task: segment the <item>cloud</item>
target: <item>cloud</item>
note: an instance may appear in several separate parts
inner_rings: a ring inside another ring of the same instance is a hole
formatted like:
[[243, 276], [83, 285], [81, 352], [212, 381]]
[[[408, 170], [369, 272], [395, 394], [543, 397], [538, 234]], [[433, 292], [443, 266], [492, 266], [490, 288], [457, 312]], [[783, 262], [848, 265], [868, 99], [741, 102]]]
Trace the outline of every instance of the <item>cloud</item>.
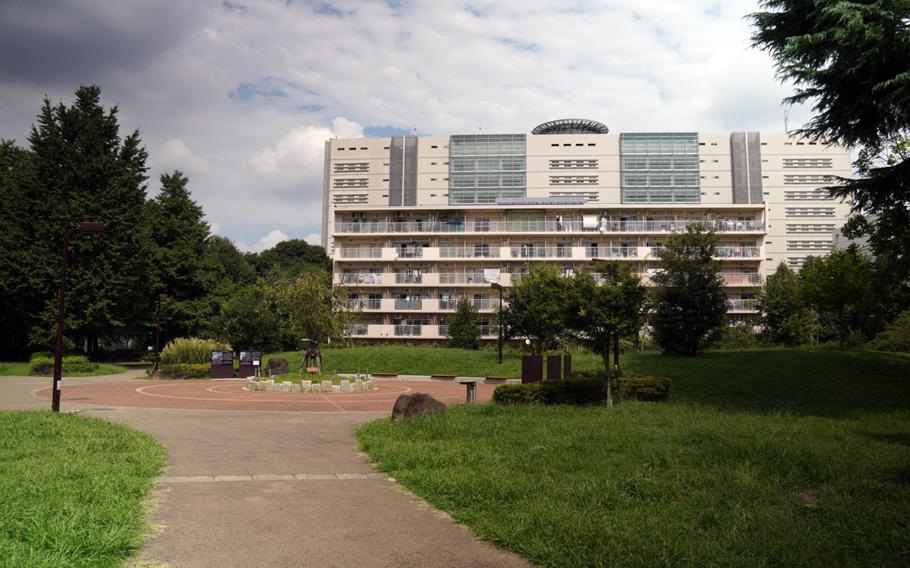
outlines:
[[289, 239], [288, 235], [278, 229], [274, 229], [266, 235], [261, 238], [252, 245], [249, 245], [241, 241], [235, 243], [238, 249], [242, 252], [261, 252], [269, 249], [281, 242]]
[[273, 146], [264, 148], [254, 154], [250, 163], [257, 172], [267, 177], [292, 176], [300, 176], [303, 172], [324, 160], [325, 141], [332, 138], [359, 138], [363, 136], [363, 126], [342, 117], [337, 117], [332, 120], [332, 128], [307, 126], [291, 129]]
[[309, 233], [311, 234], [306, 235], [303, 240], [312, 245], [322, 246], [322, 239], [321, 234], [313, 233]]
[[[154, 0], [63, 0], [59, 2], [0, 1], [0, 137], [25, 141], [44, 95], [69, 104], [78, 84], [99, 83], [105, 106], [119, 106], [122, 134], [138, 128], [149, 151], [150, 194], [154, 192], [158, 175], [178, 168], [188, 175], [193, 196], [226, 237], [256, 243], [263, 223], [294, 239], [320, 234], [324, 142], [330, 138], [417, 132], [435, 134], [529, 132], [536, 124], [556, 118], [581, 117], [604, 121], [612, 131], [717, 131], [743, 129], [782, 130], [781, 99], [792, 87], [776, 83], [768, 55], [750, 48], [747, 14], [758, 9], [757, 0], [669, 2], [622, 0], [605, 3], [556, 0], [481, 2], [439, 0], [430, 3], [353, 0], [274, 2], [266, 0], [211, 2], [188, 0], [162, 9]], [[800, 107], [790, 110], [792, 128], [809, 114]]]

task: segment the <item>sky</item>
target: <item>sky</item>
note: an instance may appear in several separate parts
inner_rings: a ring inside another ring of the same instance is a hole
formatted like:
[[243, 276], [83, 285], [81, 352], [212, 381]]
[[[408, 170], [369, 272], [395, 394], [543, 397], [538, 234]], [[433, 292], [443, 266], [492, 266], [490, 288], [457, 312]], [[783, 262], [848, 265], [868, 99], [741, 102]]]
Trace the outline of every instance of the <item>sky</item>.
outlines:
[[[44, 96], [69, 105], [79, 84], [101, 85], [103, 104], [118, 107], [122, 136], [138, 128], [150, 156], [148, 196], [157, 194], [160, 174], [179, 169], [189, 177], [192, 196], [202, 205], [214, 232], [231, 238], [244, 251], [261, 251], [289, 237], [319, 244], [324, 144], [326, 139], [407, 134], [527, 133], [539, 123], [559, 118], [590, 118], [607, 124], [612, 131], [783, 131], [783, 99], [793, 87], [777, 82], [770, 57], [750, 47], [748, 14], [758, 10], [756, 1], [561, 0], [451, 1], [299, 1], [1, 0], [0, 5], [0, 137], [24, 144]], [[808, 108], [789, 108], [791, 129], [810, 118]]]

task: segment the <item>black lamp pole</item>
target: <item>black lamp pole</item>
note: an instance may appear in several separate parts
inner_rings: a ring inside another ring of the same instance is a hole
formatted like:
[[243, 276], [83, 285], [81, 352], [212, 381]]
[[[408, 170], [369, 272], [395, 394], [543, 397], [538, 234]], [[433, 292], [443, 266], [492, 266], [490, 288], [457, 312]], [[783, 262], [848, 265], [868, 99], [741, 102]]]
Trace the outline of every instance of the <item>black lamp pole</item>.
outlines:
[[161, 302], [168, 299], [168, 295], [164, 293], [160, 293], [157, 298], [156, 321], [155, 350], [155, 357], [154, 370], [157, 371], [159, 366], [160, 356], [160, 318]]
[[502, 318], [503, 288], [501, 284], [497, 283], [490, 283], [493, 288], [498, 290], [499, 296], [499, 334], [498, 341], [498, 363], [502, 365], [503, 337], [503, 323]]
[[63, 244], [60, 284], [59, 290], [55, 355], [52, 392], [52, 412], [59, 412], [60, 408], [62, 368], [63, 340], [66, 282], [68, 262], [68, 250], [70, 229], [74, 228], [77, 232], [94, 233], [103, 233], [105, 228], [104, 223], [98, 222], [85, 221], [76, 223], [68, 222], [64, 223]]

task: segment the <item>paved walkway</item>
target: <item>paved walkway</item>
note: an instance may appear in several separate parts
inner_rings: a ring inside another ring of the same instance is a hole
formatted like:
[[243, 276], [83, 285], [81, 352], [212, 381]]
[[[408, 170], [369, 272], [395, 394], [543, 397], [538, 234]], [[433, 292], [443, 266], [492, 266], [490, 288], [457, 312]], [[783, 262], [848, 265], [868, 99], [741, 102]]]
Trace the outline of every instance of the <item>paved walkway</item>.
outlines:
[[[351, 433], [361, 423], [388, 414], [384, 412], [300, 412], [257, 410], [215, 410], [131, 407], [100, 404], [93, 400], [72, 400], [80, 385], [111, 385], [128, 382], [140, 387], [149, 381], [125, 381], [129, 374], [106, 377], [64, 379], [63, 410], [74, 410], [126, 424], [150, 433], [168, 448], [168, 464], [153, 493], [157, 504], [150, 522], [163, 528], [142, 550], [140, 565], [180, 567], [257, 567], [261, 566], [364, 567], [441, 567], [528, 566], [523, 560], [481, 542], [466, 529], [376, 473], [357, 449]], [[50, 379], [29, 377], [0, 377], [0, 409], [46, 408], [49, 404], [35, 395]]]

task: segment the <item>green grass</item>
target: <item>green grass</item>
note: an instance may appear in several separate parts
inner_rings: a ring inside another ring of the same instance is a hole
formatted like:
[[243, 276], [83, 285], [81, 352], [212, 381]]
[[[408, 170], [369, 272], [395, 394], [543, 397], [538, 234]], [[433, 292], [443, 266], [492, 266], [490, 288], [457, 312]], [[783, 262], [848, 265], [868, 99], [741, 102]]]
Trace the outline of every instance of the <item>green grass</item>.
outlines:
[[[28, 362], [0, 362], [0, 376], [28, 376], [30, 365]], [[121, 366], [107, 363], [100, 363], [98, 368], [94, 372], [88, 373], [63, 373], [64, 377], [95, 376], [118, 374], [125, 372], [127, 369]]]
[[699, 358], [671, 358], [649, 353], [627, 358], [627, 368], [642, 373], [667, 375], [674, 380], [670, 403], [623, 403], [608, 412], [605, 408], [458, 406], [441, 415], [393, 423], [385, 419], [367, 424], [357, 432], [359, 444], [384, 471], [491, 542], [518, 553], [540, 566], [907, 566], [910, 562], [910, 356], [827, 350], [760, 350], [710, 353]]
[[145, 536], [145, 501], [154, 477], [161, 471], [164, 463], [164, 448], [147, 435], [113, 423], [71, 415], [42, 412], [0, 412], [0, 565], [7, 567], [93, 567], [118, 566], [139, 548]]
[[[496, 376], [519, 378], [521, 374], [520, 353], [506, 351], [502, 365], [498, 364], [498, 355], [495, 349], [468, 350], [426, 346], [383, 345], [322, 350], [324, 370], [352, 373], [356, 371], [423, 375], [440, 374], [454, 374], [460, 376]], [[603, 365], [600, 358], [589, 354], [575, 354], [573, 358], [573, 368], [580, 370], [595, 369]], [[264, 357], [264, 365], [271, 356], [288, 359], [290, 370], [295, 373], [302, 357], [302, 351], [269, 354]]]

